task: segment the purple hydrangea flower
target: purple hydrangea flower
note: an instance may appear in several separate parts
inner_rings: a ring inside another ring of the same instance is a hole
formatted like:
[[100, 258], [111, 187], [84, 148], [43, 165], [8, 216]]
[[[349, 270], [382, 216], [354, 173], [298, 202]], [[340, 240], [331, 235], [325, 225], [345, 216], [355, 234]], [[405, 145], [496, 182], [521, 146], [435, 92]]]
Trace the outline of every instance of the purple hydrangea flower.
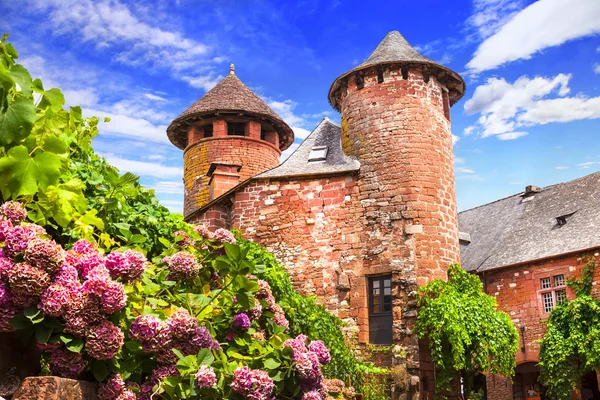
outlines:
[[18, 263], [12, 269], [9, 278], [10, 287], [13, 292], [31, 296], [41, 296], [44, 289], [50, 285], [50, 276], [44, 271], [34, 267], [26, 263]]
[[105, 259], [106, 266], [112, 277], [120, 277], [125, 280], [129, 281], [137, 279], [142, 275], [148, 263], [146, 257], [140, 252], [129, 249], [124, 252], [113, 252], [107, 255]]
[[323, 400], [323, 396], [319, 392], [315, 390], [311, 390], [311, 391], [304, 393], [302, 397], [302, 400]]
[[0, 217], [7, 220], [16, 225], [23, 221], [27, 216], [27, 212], [21, 203], [13, 201], [8, 201], [0, 206]]
[[26, 223], [14, 227], [7, 232], [3, 251], [8, 257], [13, 257], [22, 252], [26, 249], [30, 241], [40, 237], [46, 233], [45, 229], [38, 225]]
[[319, 340], [315, 340], [317, 341], [312, 341], [309, 345], [308, 350], [316, 354], [320, 363], [323, 365], [329, 364], [331, 360], [331, 356], [329, 351], [323, 342]]
[[234, 326], [239, 328], [243, 330], [248, 330], [246, 329], [250, 328], [251, 322], [247, 314], [243, 313], [242, 313], [235, 315], [232, 322]]
[[267, 372], [259, 370], [251, 370], [247, 367], [238, 367], [234, 372], [234, 378], [231, 387], [237, 393], [244, 396], [249, 399], [256, 400], [267, 400], [271, 399], [272, 392], [274, 388], [273, 380], [270, 378]]
[[87, 364], [80, 353], [72, 352], [63, 347], [61, 347], [50, 352], [49, 364], [51, 372], [54, 374], [61, 377], [75, 379], [86, 369]]
[[212, 235], [212, 239], [219, 243], [225, 243], [236, 244], [236, 240], [234, 236], [231, 232], [227, 230], [222, 228], [218, 228]]
[[178, 309], [175, 313], [171, 314], [167, 322], [168, 327], [171, 334], [174, 338], [181, 339], [187, 339], [196, 333], [198, 326], [198, 322], [196, 318], [188, 313], [185, 309]]
[[116, 400], [120, 395], [124, 393], [125, 389], [125, 382], [119, 374], [114, 374], [104, 383], [99, 385], [98, 392], [98, 397], [102, 400]]
[[25, 261], [34, 266], [45, 271], [51, 275], [57, 272], [65, 261], [65, 252], [62, 247], [52, 240], [42, 239], [35, 239], [30, 241], [25, 251], [24, 256]]
[[111, 314], [125, 307], [127, 297], [125, 293], [123, 284], [119, 282], [113, 281], [109, 281], [105, 289], [102, 293], [101, 297], [101, 301], [102, 311], [107, 314]]
[[183, 280], [192, 279], [197, 276], [200, 271], [201, 265], [197, 261], [195, 256], [190, 253], [181, 251], [171, 256], [165, 257], [162, 261], [168, 264], [167, 265], [169, 270], [169, 279], [176, 280]]

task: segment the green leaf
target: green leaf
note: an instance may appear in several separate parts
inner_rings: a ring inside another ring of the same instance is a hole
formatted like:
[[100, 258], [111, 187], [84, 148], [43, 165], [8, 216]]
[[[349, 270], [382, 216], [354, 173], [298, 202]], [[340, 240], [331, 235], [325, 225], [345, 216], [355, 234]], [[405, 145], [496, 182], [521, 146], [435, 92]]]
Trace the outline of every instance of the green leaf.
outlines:
[[62, 343], [67, 344], [75, 339], [71, 337], [66, 335], [60, 335], [60, 339]]
[[40, 109], [44, 109], [49, 108], [52, 112], [56, 113], [62, 110], [63, 106], [65, 102], [64, 96], [60, 90], [56, 88], [51, 89], [43, 92], [42, 99], [37, 107]]
[[46, 152], [38, 152], [32, 159], [29, 155], [26, 146], [17, 146], [10, 149], [7, 157], [0, 158], [0, 188], [5, 199], [12, 197], [15, 198], [21, 195], [35, 195], [39, 189], [45, 190], [49, 186], [55, 183], [60, 175], [61, 165], [61, 161], [59, 157], [54, 154]]
[[84, 342], [80, 339], [73, 339], [73, 340], [67, 343], [66, 344], [67, 349], [72, 352], [79, 353], [80, 353], [84, 346]]
[[250, 297], [246, 291], [242, 289], [243, 290], [239, 290], [236, 294], [236, 297], [239, 304], [246, 309], [250, 309], [254, 307], [254, 299], [252, 296], [252, 302]]
[[31, 95], [32, 89], [32, 80], [31, 76], [27, 70], [22, 65], [18, 64], [11, 67], [10, 71], [10, 75], [13, 79], [21, 88], [21, 92], [26, 96]]
[[128, 240], [132, 243], [137, 243], [135, 244], [143, 243], [147, 240], [145, 236], [139, 234], [135, 234], [131, 236], [132, 237]]
[[47, 327], [42, 324], [36, 327], [35, 334], [37, 342], [43, 344], [47, 343], [47, 342], [51, 335], [53, 331], [53, 329]]
[[210, 366], [214, 360], [214, 356], [210, 350], [208, 349], [203, 349], [198, 353], [197, 358], [198, 364], [201, 365]]
[[232, 244], [228, 243], [224, 243], [224, 248], [226, 253], [229, 258], [233, 260], [238, 261], [240, 257], [240, 250], [239, 246]]
[[35, 118], [35, 106], [32, 99], [21, 94], [17, 94], [12, 102], [11, 101], [5, 109], [0, 109], [0, 145], [9, 145], [26, 137], [31, 131]]
[[39, 308], [35, 307], [29, 307], [25, 309], [24, 308], [23, 314], [28, 318], [31, 320], [35, 319], [40, 313], [41, 311]]
[[46, 193], [39, 193], [39, 204], [46, 212], [46, 217], [52, 217], [61, 227], [67, 227], [72, 221], [76, 214], [84, 213], [87, 208], [87, 201], [83, 192], [85, 185], [78, 179], [73, 179], [58, 186], [48, 186]]
[[271, 358], [270, 358], [266, 360], [265, 359], [264, 366], [267, 369], [273, 370], [278, 368], [281, 364], [281, 363]]
[[105, 380], [108, 376], [110, 372], [108, 368], [107, 363], [103, 361], [93, 360], [91, 365], [91, 369], [95, 379], [99, 382], [101, 382]]
[[24, 329], [28, 328], [32, 326], [32, 322], [23, 314], [16, 314], [10, 321], [10, 325], [17, 330]]
[[47, 136], [44, 141], [42, 148], [47, 151], [57, 154], [65, 154], [68, 150], [68, 144], [63, 140], [56, 136]]

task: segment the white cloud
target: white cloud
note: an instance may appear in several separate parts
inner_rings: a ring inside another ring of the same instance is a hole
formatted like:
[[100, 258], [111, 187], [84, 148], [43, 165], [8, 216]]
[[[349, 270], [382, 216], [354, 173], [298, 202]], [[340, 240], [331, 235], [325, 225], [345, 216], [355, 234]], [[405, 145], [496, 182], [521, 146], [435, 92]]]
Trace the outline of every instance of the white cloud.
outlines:
[[593, 162], [588, 162], [577, 164], [577, 166], [581, 169], [586, 169], [591, 167], [592, 166], [596, 165], [600, 165], [600, 161], [595, 161]]
[[299, 144], [295, 143], [293, 143], [289, 148], [282, 152], [282, 154], [280, 157], [280, 162], [282, 162], [286, 160], [299, 146]]
[[300, 116], [296, 115], [293, 111], [297, 104], [299, 104], [289, 99], [284, 101], [268, 100], [267, 102], [268, 106], [282, 118], [288, 125], [293, 126], [304, 124], [305, 120]]
[[566, 170], [570, 168], [567, 166], [557, 166], [553, 169], [558, 170]]
[[167, 102], [167, 99], [163, 97], [149, 93], [145, 93], [144, 96], [149, 99], [152, 100], [162, 102]]
[[292, 127], [292, 129], [294, 132], [295, 138], [304, 139], [308, 136], [311, 132], [303, 128], [297, 127]]
[[473, 174], [477, 173], [473, 170], [469, 168], [457, 167], [459, 168], [455, 168], [455, 172], [460, 173], [469, 174]]
[[454, 146], [460, 139], [460, 137], [456, 135], [452, 134], [452, 145]]
[[218, 84], [223, 78], [223, 75], [216, 76], [213, 74], [207, 74], [209, 75], [193, 76], [182, 76], [181, 79], [186, 82], [191, 86], [196, 88], [200, 88], [206, 91], [208, 91]]
[[[167, 125], [155, 125], [147, 120], [139, 118], [131, 117], [124, 115], [111, 113], [93, 109], [83, 109], [84, 117], [98, 116], [100, 118], [99, 129], [102, 134], [121, 136], [121, 135], [134, 138], [148, 140], [154, 142], [165, 143], [169, 143], [166, 133]], [[103, 122], [105, 117], [110, 118], [110, 122]]]
[[65, 97], [65, 101], [67, 105], [71, 106], [92, 107], [96, 105], [98, 100], [98, 96], [95, 89], [70, 90], [62, 90]]
[[488, 79], [486, 83], [476, 88], [472, 98], [466, 101], [464, 108], [467, 115], [480, 114], [477, 122], [464, 130], [465, 134], [477, 134], [483, 137], [498, 135], [499, 139], [508, 140], [517, 138], [528, 134], [522, 131], [515, 132], [515, 128], [539, 125], [554, 122], [567, 122], [576, 120], [600, 118], [600, 97], [588, 98], [582, 96], [572, 97], [565, 97], [570, 93], [569, 83], [571, 75], [559, 74], [552, 78], [536, 77], [531, 79], [527, 76], [520, 77], [514, 83], [510, 83], [503, 79], [495, 78]]
[[181, 178], [183, 175], [183, 169], [175, 167], [166, 166], [155, 163], [131, 160], [122, 158], [111, 153], [101, 154], [109, 163], [116, 167], [122, 172], [130, 172], [140, 176], [163, 178]]
[[524, 7], [524, 0], [474, 0], [473, 5], [473, 14], [467, 19], [466, 23], [468, 30], [474, 30], [479, 37], [484, 39], [497, 32], [500, 27], [504, 25], [518, 13]]
[[[560, 45], [567, 41], [586, 36], [600, 33], [600, 2], [596, 0], [540, 0], [533, 3], [515, 15], [494, 34], [485, 40], [477, 49], [471, 61], [467, 64], [467, 68], [475, 73], [495, 68], [505, 63], [521, 59], [529, 59], [534, 54], [547, 48]], [[484, 17], [477, 23], [481, 26], [487, 25]], [[497, 1], [494, 3], [509, 3], [506, 1]]]
[[158, 154], [154, 154], [146, 157], [147, 159], [156, 161], [157, 160], [164, 160], [167, 158], [163, 155]]
[[497, 135], [497, 138], [501, 140], [513, 140], [518, 138], [524, 136], [528, 135], [528, 132], [516, 131], [518, 132], [513, 132], [505, 133]]
[[454, 164], [463, 164], [465, 163], [465, 159], [457, 156], [454, 156]]
[[172, 212], [178, 213], [182, 213], [183, 209], [183, 201], [171, 200], [167, 200], [159, 199], [161, 204], [166, 207]]
[[150, 188], [155, 190], [156, 193], [171, 194], [181, 194], [183, 197], [184, 189], [184, 185], [182, 181], [159, 181], [150, 187]]

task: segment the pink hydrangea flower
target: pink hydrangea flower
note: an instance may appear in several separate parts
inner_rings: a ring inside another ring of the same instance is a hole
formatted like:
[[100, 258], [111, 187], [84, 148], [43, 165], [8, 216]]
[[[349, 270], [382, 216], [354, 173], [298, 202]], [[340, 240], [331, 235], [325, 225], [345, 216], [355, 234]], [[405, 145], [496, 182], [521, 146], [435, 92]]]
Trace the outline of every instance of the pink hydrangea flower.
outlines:
[[198, 326], [198, 322], [196, 318], [188, 313], [185, 309], [178, 309], [175, 313], [171, 314], [171, 315], [167, 321], [167, 323], [170, 333], [174, 338], [181, 339], [187, 339], [196, 333]]
[[331, 360], [331, 356], [329, 351], [323, 342], [319, 340], [315, 340], [317, 341], [312, 341], [309, 345], [308, 350], [316, 354], [320, 363], [323, 365], [329, 364]]
[[304, 393], [302, 397], [302, 400], [323, 400], [323, 396], [319, 392], [315, 390], [311, 390], [311, 391]]
[[75, 253], [79, 255], [89, 254], [96, 253], [98, 252], [96, 246], [93, 244], [84, 239], [80, 239], [73, 245], [72, 250]]
[[127, 297], [125, 293], [123, 284], [119, 282], [113, 281], [109, 281], [105, 289], [102, 293], [101, 297], [101, 301], [102, 311], [108, 315], [120, 310], [126, 306], [126, 301]]
[[196, 382], [199, 388], [208, 388], [213, 387], [216, 383], [216, 375], [213, 368], [202, 365], [199, 369], [196, 374]]
[[222, 228], [219, 228], [213, 233], [212, 238], [214, 240], [218, 243], [225, 243], [236, 244], [236, 240], [234, 236], [231, 232], [227, 230]]
[[46, 289], [44, 291], [41, 297], [41, 300], [38, 306], [42, 311], [46, 315], [57, 317], [61, 315], [70, 309], [78, 307], [72, 303], [79, 300], [77, 293], [73, 293], [78, 289], [73, 285], [69, 287], [56, 283], [51, 285]]
[[234, 378], [231, 387], [235, 392], [252, 400], [267, 400], [271, 399], [272, 393], [274, 386], [273, 380], [269, 376], [267, 372], [259, 370], [251, 370], [247, 367], [238, 367], [234, 372]]
[[23, 252], [28, 246], [29, 242], [46, 234], [45, 229], [38, 225], [26, 223], [14, 227], [7, 232], [3, 251], [7, 256], [12, 257]]
[[3, 281], [0, 281], [0, 308], [4, 306], [6, 306], [10, 304], [11, 300], [11, 295], [6, 285]]
[[197, 225], [194, 227], [194, 231], [200, 234], [201, 237], [205, 239], [212, 239], [213, 237], [213, 233], [204, 225]]
[[9, 221], [4, 219], [0, 219], [0, 242], [4, 242], [6, 239], [9, 233], [13, 228], [13, 224]]
[[105, 259], [105, 263], [112, 277], [120, 277], [125, 280], [129, 281], [137, 279], [142, 275], [148, 263], [146, 257], [140, 252], [129, 249], [124, 252], [113, 252], [107, 255]]
[[75, 267], [79, 274], [83, 279], [87, 278], [89, 273], [93, 270], [100, 267], [105, 268], [104, 259], [100, 253], [87, 253], [83, 254], [67, 253], [67, 263]]
[[23, 221], [27, 216], [27, 212], [21, 203], [13, 201], [8, 201], [0, 206], [0, 217], [7, 220], [16, 225]]
[[262, 314], [262, 306], [260, 302], [256, 299], [255, 300], [255, 307], [248, 311], [248, 315], [251, 320], [258, 320]]
[[131, 325], [129, 332], [129, 337], [132, 339], [142, 343], [151, 340], [155, 338], [162, 324], [162, 323], [156, 316], [152, 315], [140, 315], [135, 319]]
[[35, 239], [30, 241], [25, 251], [24, 256], [25, 261], [34, 266], [45, 271], [51, 275], [57, 272], [65, 261], [65, 252], [62, 247], [52, 240], [42, 239]]
[[64, 286], [68, 286], [79, 282], [77, 269], [71, 265], [67, 264], [63, 264], [63, 265], [54, 276], [53, 279], [54, 283], [59, 284]]
[[176, 280], [183, 280], [192, 279], [197, 276], [200, 271], [201, 265], [197, 261], [195, 256], [191, 253], [182, 251], [174, 254], [174, 255], [165, 257], [162, 261], [168, 264], [167, 265], [169, 270], [169, 279]]
[[288, 339], [283, 343], [283, 347], [289, 347], [293, 349], [294, 351], [294, 355], [301, 353], [305, 353], [309, 350], [306, 346], [307, 335], [300, 334], [296, 338], [292, 338]]
[[307, 353], [296, 353], [294, 357], [296, 365], [295, 366], [298, 378], [301, 381], [315, 386], [322, 381], [322, 375], [319, 362], [316, 354], [309, 352]]
[[258, 279], [259, 290], [256, 295], [256, 298], [259, 299], [265, 300], [272, 296], [272, 292], [270, 286], [266, 281]]
[[125, 389], [125, 382], [119, 374], [114, 374], [104, 383], [99, 385], [97, 394], [100, 400], [116, 400], [120, 395], [124, 393]]
[[9, 278], [10, 287], [13, 292], [33, 296], [40, 296], [45, 288], [50, 285], [50, 276], [44, 271], [34, 267], [26, 263], [18, 263], [12, 269]]
[[105, 360], [113, 358], [118, 353], [122, 346], [124, 341], [124, 336], [122, 331], [108, 320], [101, 320], [100, 322], [91, 328], [87, 335], [86, 340], [85, 349], [91, 357], [100, 360]]

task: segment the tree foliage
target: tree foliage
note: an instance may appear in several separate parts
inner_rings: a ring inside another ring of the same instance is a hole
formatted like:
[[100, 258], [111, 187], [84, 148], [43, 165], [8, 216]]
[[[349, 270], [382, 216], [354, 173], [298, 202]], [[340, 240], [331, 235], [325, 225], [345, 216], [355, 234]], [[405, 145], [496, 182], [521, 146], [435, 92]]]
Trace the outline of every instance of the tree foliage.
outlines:
[[539, 364], [541, 368], [540, 381], [547, 389], [548, 395], [559, 400], [567, 400], [571, 398], [572, 391], [577, 388], [579, 379], [587, 373], [600, 368], [600, 302], [591, 296], [592, 283], [595, 266], [594, 258], [585, 258], [585, 266], [580, 280], [569, 280], [568, 285], [578, 294], [575, 299], [559, 305], [552, 310], [547, 323], [547, 330], [541, 341], [540, 350], [540, 360]]
[[418, 305], [419, 309], [415, 330], [419, 337], [428, 339], [433, 361], [436, 366], [437, 391], [441, 394], [450, 389], [451, 381], [458, 375], [462, 379], [464, 389], [463, 398], [468, 398], [475, 376], [481, 373], [490, 373], [512, 377], [515, 366], [515, 354], [518, 349], [518, 333], [508, 315], [498, 310], [495, 298], [484, 293], [481, 281], [476, 275], [469, 274], [458, 265], [450, 265], [448, 272], [448, 281], [436, 280], [419, 289]]

